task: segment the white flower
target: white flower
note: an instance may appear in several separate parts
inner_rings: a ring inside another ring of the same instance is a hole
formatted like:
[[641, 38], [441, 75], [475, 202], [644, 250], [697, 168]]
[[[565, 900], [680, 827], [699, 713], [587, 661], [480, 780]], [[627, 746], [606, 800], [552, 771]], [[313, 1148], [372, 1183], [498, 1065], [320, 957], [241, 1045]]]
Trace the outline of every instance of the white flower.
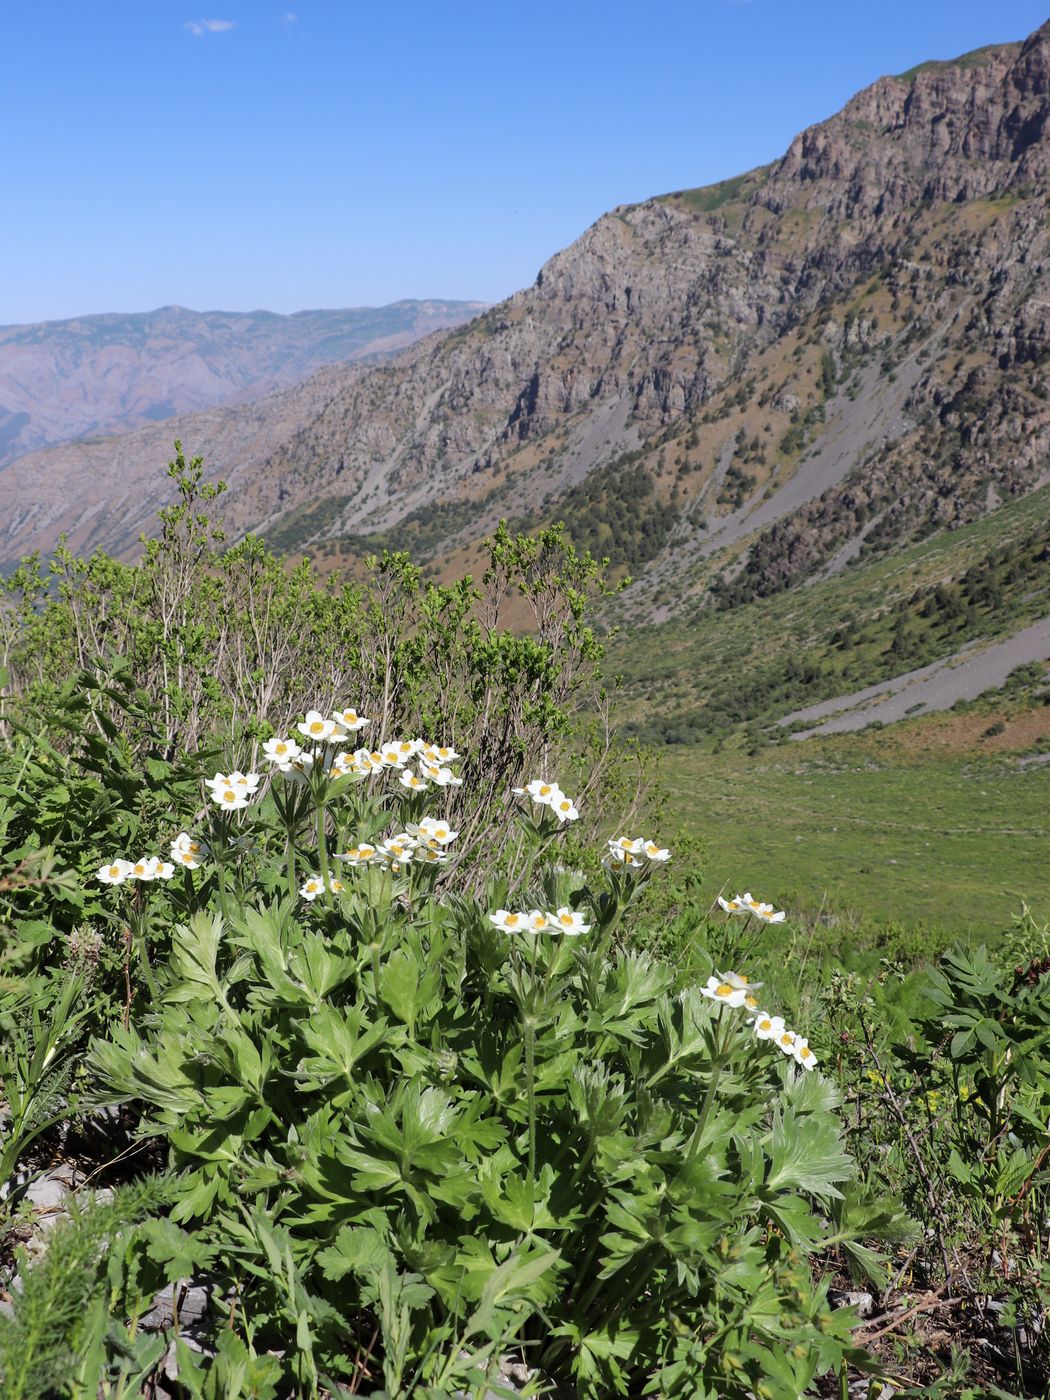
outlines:
[[499, 909], [488, 917], [494, 926], [505, 931], [512, 932], [520, 931], [528, 925], [529, 914], [522, 912], [517, 912]]
[[409, 824], [408, 833], [428, 846], [435, 842], [438, 846], [444, 847], [458, 836], [458, 832], [451, 829], [448, 823], [443, 820], [432, 817], [423, 817], [418, 824]]
[[368, 843], [362, 843], [358, 846], [351, 848], [344, 852], [338, 854], [336, 858], [345, 861], [349, 866], [356, 867], [369, 864], [374, 860], [377, 854], [377, 847]]
[[98, 869], [96, 876], [97, 880], [104, 884], [113, 885], [120, 885], [131, 876], [133, 868], [132, 863], [122, 858], [117, 858]]
[[793, 1054], [797, 1038], [794, 1033], [786, 1029], [782, 1029], [776, 1039], [776, 1043], [783, 1053], [791, 1055]]
[[[333, 712], [333, 719], [343, 730], [355, 733], [369, 724], [370, 720], [359, 715], [357, 711], [350, 706]], [[306, 719], [310, 721], [310, 714]]]
[[427, 785], [425, 778], [418, 776], [411, 769], [407, 768], [401, 772], [399, 780], [402, 786], [414, 791], [426, 789]]
[[753, 1027], [756, 1038], [760, 1040], [778, 1040], [785, 1030], [785, 1024], [783, 1018], [778, 1016], [771, 1016], [766, 1012], [759, 1012], [754, 1019]]
[[173, 864], [161, 861], [159, 857], [141, 857], [135, 861], [127, 877], [147, 882], [157, 879], [172, 879], [174, 872]]
[[633, 839], [621, 837], [611, 839], [607, 844], [608, 848], [607, 854], [602, 863], [608, 868], [614, 868], [620, 866], [639, 867], [645, 862], [644, 849], [644, 843], [641, 838]]
[[461, 756], [451, 747], [435, 745], [421, 741], [416, 741], [420, 746], [420, 750], [427, 762], [439, 765], [447, 765]]
[[734, 986], [723, 978], [714, 974], [708, 980], [707, 984], [700, 989], [702, 994], [712, 999], [726, 1004], [735, 1009], [744, 1006], [747, 994], [745, 990]]
[[808, 1040], [802, 1037], [797, 1037], [790, 1051], [797, 1063], [807, 1070], [812, 1070], [817, 1062], [815, 1054], [809, 1047]]
[[336, 755], [332, 763], [331, 771], [338, 777], [349, 776], [365, 776], [371, 769], [371, 763], [368, 769], [363, 769], [356, 754], [349, 754], [344, 751]]
[[385, 860], [400, 864], [409, 864], [416, 853], [416, 845], [409, 833], [401, 833], [383, 840], [379, 848], [379, 855]]
[[738, 896], [733, 899], [728, 901], [719, 894], [717, 901], [721, 908], [728, 913], [749, 913], [748, 909], [744, 905], [742, 896]]
[[588, 932], [591, 926], [584, 922], [584, 914], [573, 911], [567, 907], [561, 907], [554, 913], [548, 912], [546, 916], [549, 929], [573, 936]]
[[188, 833], [182, 832], [170, 844], [170, 855], [173, 863], [187, 869], [194, 870], [200, 867], [201, 859], [206, 853], [202, 844], [192, 839]]
[[300, 757], [303, 751], [296, 741], [286, 738], [273, 737], [265, 742], [263, 746], [263, 754], [265, 758], [276, 765], [279, 771], [286, 772], [292, 765], [293, 761]]
[[412, 755], [411, 745], [407, 754], [398, 740], [394, 742], [381, 744], [379, 751], [382, 757], [382, 761], [385, 767], [401, 770]]
[[228, 779], [224, 785], [210, 785], [210, 794], [213, 802], [224, 811], [232, 811], [246, 808], [249, 804], [249, 799], [242, 788], [234, 786]]
[[660, 848], [654, 841], [644, 841], [644, 852], [650, 861], [659, 863], [666, 862], [670, 857], [670, 851], [666, 848]]
[[557, 819], [562, 823], [574, 821], [579, 818], [579, 813], [574, 800], [561, 793], [549, 804]]
[[785, 917], [784, 911], [774, 912], [772, 904], [762, 902], [754, 899], [751, 894], [748, 892], [738, 898], [747, 910], [768, 923], [778, 923], [784, 921]]
[[414, 854], [415, 859], [421, 864], [434, 864], [443, 865], [449, 862], [449, 853], [440, 848], [427, 845], [416, 846]]
[[513, 788], [512, 792], [516, 795], [528, 795], [538, 805], [551, 806], [563, 795], [559, 786], [541, 779], [537, 779], [530, 782], [522, 788]]
[[327, 719], [315, 710], [307, 711], [305, 719], [297, 725], [297, 729], [308, 739], [314, 742], [341, 742], [347, 737], [346, 732], [335, 719]]
[[425, 776], [429, 781], [437, 786], [457, 786], [462, 785], [463, 781], [462, 777], [454, 776], [450, 769], [436, 764], [424, 761], [419, 764], [421, 774]]
[[644, 841], [641, 837], [633, 839], [622, 836], [609, 839], [608, 846], [611, 853], [622, 852], [636, 856], [644, 853]]
[[534, 932], [542, 932], [548, 929], [551, 916], [547, 913], [537, 909], [533, 909], [525, 916], [527, 927]]
[[[256, 773], [244, 773], [239, 770], [235, 770], [225, 778], [224, 786], [230, 786], [235, 788], [244, 795], [251, 796], [257, 791], [262, 776]], [[223, 775], [216, 775], [217, 779]]]
[[324, 883], [320, 876], [309, 876], [300, 888], [299, 892], [302, 897], [309, 902], [311, 902], [324, 891]]
[[342, 893], [345, 887], [342, 882], [337, 877], [331, 876], [329, 878], [329, 890], [333, 893]]

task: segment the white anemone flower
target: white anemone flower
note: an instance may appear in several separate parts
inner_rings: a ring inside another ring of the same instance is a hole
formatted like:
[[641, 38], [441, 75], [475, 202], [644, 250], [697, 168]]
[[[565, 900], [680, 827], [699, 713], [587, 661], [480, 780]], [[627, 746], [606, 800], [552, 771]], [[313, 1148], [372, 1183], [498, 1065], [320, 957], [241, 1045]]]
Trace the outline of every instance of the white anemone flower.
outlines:
[[363, 843], [346, 851], [338, 854], [336, 858], [342, 860], [352, 867], [357, 867], [369, 864], [374, 861], [377, 855], [377, 848], [369, 843]]
[[607, 855], [603, 860], [602, 864], [611, 869], [621, 866], [640, 868], [644, 862], [644, 857], [641, 853], [625, 848], [621, 841], [609, 841]]
[[654, 842], [648, 840], [644, 842], [644, 852], [650, 861], [661, 863], [668, 861], [670, 858], [670, 851], [666, 848], [661, 848]]
[[249, 804], [249, 798], [241, 788], [233, 786], [231, 782], [223, 786], [211, 786], [210, 794], [213, 802], [223, 811], [232, 811], [246, 808]]
[[636, 856], [644, 853], [645, 841], [641, 838], [628, 838], [624, 836], [609, 839], [608, 846], [611, 853], [619, 851]]
[[300, 895], [309, 902], [311, 902], [324, 891], [324, 883], [320, 876], [309, 876], [299, 890]]
[[424, 843], [428, 845], [434, 842], [439, 846], [445, 846], [457, 837], [459, 833], [451, 828], [449, 824], [444, 820], [428, 816], [422, 818], [418, 824], [410, 824], [408, 828], [409, 834]]
[[573, 936], [589, 932], [591, 925], [584, 922], [585, 918], [583, 913], [575, 912], [567, 907], [562, 907], [553, 913], [547, 912], [547, 925], [550, 930]]
[[510, 932], [519, 932], [528, 927], [529, 914], [521, 911], [510, 911], [503, 909], [499, 909], [494, 913], [489, 915], [490, 922], [497, 928]]
[[817, 1061], [816, 1056], [809, 1046], [808, 1040], [803, 1037], [797, 1037], [790, 1052], [798, 1064], [808, 1071], [815, 1068]]
[[419, 765], [421, 774], [425, 776], [428, 781], [439, 787], [454, 786], [462, 785], [464, 778], [455, 776], [449, 768], [423, 760]]
[[785, 918], [784, 911], [775, 912], [772, 904], [760, 901], [753, 898], [750, 891], [739, 897], [747, 912], [752, 913], [764, 921], [771, 923], [783, 922]]
[[795, 1033], [787, 1029], [783, 1029], [776, 1039], [776, 1043], [783, 1053], [793, 1055], [795, 1045], [798, 1038]]
[[526, 927], [533, 932], [542, 932], [547, 930], [549, 926], [550, 915], [546, 912], [538, 909], [534, 909], [525, 914]]
[[761, 988], [765, 984], [761, 983], [752, 983], [746, 976], [729, 971], [722, 974], [723, 980], [727, 982], [736, 989], [748, 992], [752, 992]]
[[421, 743], [420, 751], [427, 762], [439, 765], [447, 765], [461, 756], [451, 747], [416, 741]]
[[449, 864], [450, 854], [440, 847], [428, 845], [418, 845], [415, 850], [415, 860], [422, 864], [440, 865]]
[[551, 806], [563, 795], [559, 786], [555, 783], [549, 783], [541, 778], [531, 781], [522, 788], [515, 788], [511, 791], [516, 795], [528, 795], [536, 805]]
[[749, 912], [743, 901], [743, 896], [738, 896], [730, 900], [725, 899], [719, 894], [717, 901], [721, 908], [728, 913], [741, 913], [745, 914]]
[[772, 1016], [768, 1013], [760, 1011], [755, 1017], [753, 1023], [753, 1028], [756, 1038], [767, 1041], [774, 1040], [779, 1042], [779, 1038], [785, 1032], [785, 1023], [782, 1017]]
[[96, 879], [105, 885], [120, 885], [132, 875], [133, 868], [132, 863], [122, 858], [117, 858], [97, 869]]
[[157, 879], [167, 880], [172, 878], [174, 873], [174, 867], [172, 863], [163, 861], [158, 856], [142, 857], [135, 861], [128, 877], [147, 882]]
[[344, 751], [336, 755], [331, 767], [331, 772], [338, 777], [351, 776], [364, 776], [368, 770], [362, 769], [356, 754], [349, 754]]
[[747, 994], [744, 989], [735, 987], [723, 977], [713, 975], [708, 980], [707, 984], [700, 989], [702, 994], [716, 1001], [725, 1003], [734, 1009], [744, 1006]]
[[253, 772], [245, 773], [235, 769], [227, 778], [228, 785], [240, 790], [243, 794], [249, 796], [254, 795], [258, 788], [261, 780], [261, 775]]
[[417, 852], [416, 844], [408, 833], [400, 833], [385, 840], [381, 843], [378, 853], [382, 859], [401, 864], [409, 864]]
[[289, 738], [273, 737], [265, 742], [263, 746], [263, 754], [266, 759], [276, 765], [279, 771], [286, 772], [303, 752], [297, 742]]
[[574, 800], [561, 793], [550, 804], [552, 810], [560, 823], [575, 821], [579, 818], [579, 813]]
[[355, 733], [370, 724], [370, 720], [362, 716], [351, 706], [340, 710], [333, 711], [333, 719], [343, 730]]
[[334, 743], [343, 741], [347, 737], [346, 730], [335, 719], [323, 717], [317, 710], [311, 710], [306, 713], [305, 719], [295, 727], [309, 740], [316, 743]]
[[175, 864], [191, 870], [198, 869], [205, 854], [205, 849], [202, 843], [193, 840], [188, 833], [182, 832], [171, 842], [170, 849], [171, 861]]
[[401, 770], [412, 755], [410, 746], [408, 753], [404, 751], [400, 742], [396, 740], [394, 743], [382, 743], [379, 751], [382, 757], [382, 761], [385, 767]]
[[427, 783], [424, 777], [416, 775], [411, 768], [406, 768], [401, 773], [399, 781], [401, 785], [412, 791], [420, 791], [427, 789]]

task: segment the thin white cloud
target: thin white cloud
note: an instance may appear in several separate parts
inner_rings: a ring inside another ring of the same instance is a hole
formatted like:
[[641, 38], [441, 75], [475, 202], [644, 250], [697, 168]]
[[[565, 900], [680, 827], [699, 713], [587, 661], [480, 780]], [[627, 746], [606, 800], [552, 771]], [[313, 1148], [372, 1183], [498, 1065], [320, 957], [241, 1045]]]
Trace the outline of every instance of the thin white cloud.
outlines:
[[282, 16], [281, 23], [289, 27], [297, 23], [298, 19], [298, 15], [293, 12], [287, 12]]
[[232, 30], [237, 27], [236, 22], [222, 19], [205, 19], [201, 20], [191, 20], [186, 22], [183, 27], [193, 35], [199, 37], [209, 33], [219, 33]]

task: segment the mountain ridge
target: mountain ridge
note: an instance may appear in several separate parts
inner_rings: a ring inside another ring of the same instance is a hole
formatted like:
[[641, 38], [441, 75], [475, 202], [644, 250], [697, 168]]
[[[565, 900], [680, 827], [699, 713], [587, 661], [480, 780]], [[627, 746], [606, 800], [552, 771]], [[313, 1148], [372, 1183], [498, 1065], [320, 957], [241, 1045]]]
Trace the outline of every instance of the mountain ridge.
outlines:
[[[376, 544], [410, 546], [440, 572], [473, 567], [476, 541], [503, 515], [528, 528], [563, 517], [577, 539], [637, 574], [627, 604], [653, 618], [758, 597], [976, 517], [1047, 479], [1050, 426], [1043, 370], [1050, 332], [1050, 266], [1045, 213], [1050, 167], [1050, 23], [1028, 38], [878, 79], [830, 118], [797, 135], [779, 161], [714, 186], [672, 193], [612, 210], [544, 264], [534, 284], [455, 330], [427, 338], [380, 367], [331, 370], [276, 408], [258, 405], [253, 451], [236, 446], [247, 435], [198, 419], [178, 425], [185, 444], [231, 482], [226, 514], [232, 531], [260, 530], [282, 547], [339, 567]], [[0, 557], [10, 557], [65, 522], [77, 547], [126, 547], [148, 521], [141, 512], [123, 528], [80, 529], [73, 500], [60, 511], [28, 507], [18, 526], [0, 533]], [[116, 445], [82, 450], [78, 465], [93, 472]], [[68, 458], [44, 455], [27, 466], [39, 473]], [[133, 444], [140, 470], [148, 436]]]
[[484, 308], [484, 303], [431, 300], [401, 300], [383, 307], [307, 310], [286, 315], [263, 310], [247, 312], [197, 311], [174, 304], [136, 313], [107, 312], [36, 323], [0, 325], [0, 468], [24, 453], [80, 437], [104, 435], [226, 402], [246, 402], [301, 381], [326, 364], [380, 358], [437, 329], [458, 324]]

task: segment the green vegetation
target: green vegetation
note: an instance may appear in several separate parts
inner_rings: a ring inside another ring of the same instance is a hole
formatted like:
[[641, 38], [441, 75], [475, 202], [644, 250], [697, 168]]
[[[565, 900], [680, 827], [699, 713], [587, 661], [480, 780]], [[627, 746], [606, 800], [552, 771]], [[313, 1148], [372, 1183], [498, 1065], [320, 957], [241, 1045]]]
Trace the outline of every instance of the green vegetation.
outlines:
[[[668, 814], [687, 829], [704, 831], [709, 868], [742, 889], [762, 876], [789, 906], [814, 918], [818, 940], [833, 948], [888, 942], [910, 956], [942, 947], [961, 934], [994, 942], [1026, 902], [1044, 920], [1050, 919], [1050, 869], [1040, 855], [1050, 837], [1050, 766], [1023, 766], [1016, 757], [908, 749], [886, 732], [789, 743], [749, 756], [736, 747], [713, 753], [701, 747], [674, 748], [659, 772], [669, 796]], [[921, 734], [923, 721], [909, 727]]]
[[[653, 478], [639, 459], [643, 455], [640, 451], [626, 454], [607, 467], [593, 472], [580, 483], [568, 490], [554, 502], [547, 513], [560, 519], [578, 548], [600, 558], [606, 558], [611, 566], [637, 569], [658, 555], [666, 544], [678, 516], [678, 509], [659, 500]], [[527, 528], [529, 521], [517, 521], [517, 528]]]
[[687, 743], [730, 734], [742, 725], [769, 729], [779, 717], [798, 706], [845, 694], [954, 653], [972, 639], [1000, 637], [1046, 615], [1050, 601], [1050, 553], [1045, 544], [1045, 516], [1050, 490], [1044, 488], [959, 531], [943, 533], [886, 559], [861, 564], [807, 587], [756, 598], [746, 572], [712, 588], [718, 615], [702, 609], [692, 621], [661, 624], [656, 645], [652, 627], [623, 629], [610, 651], [611, 668], [624, 677], [624, 711], [632, 733], [656, 742]]
[[[799, 811], [772, 767], [757, 776], [746, 867], [735, 850], [716, 874], [725, 798], [747, 764], [725, 752], [721, 797], [696, 767], [673, 795], [714, 858], [701, 874], [685, 841], [670, 852], [620, 826], [601, 844], [618, 804], [641, 811], [623, 762], [587, 718], [603, 699], [588, 608], [605, 587], [599, 567], [557, 528], [530, 537], [497, 531], [482, 585], [428, 586], [403, 554], [373, 561], [365, 585], [329, 590], [250, 540], [228, 550], [208, 518], [216, 488], [179, 455], [169, 470], [178, 497], [141, 562], [32, 560], [11, 579], [0, 619], [0, 1185], [0, 1386], [5, 1400], [122, 1400], [168, 1392], [183, 1400], [409, 1400], [472, 1395], [782, 1400], [896, 1392], [913, 1400], [1008, 1400], [1047, 1393], [1050, 1171], [1050, 933], [1026, 915], [991, 948], [951, 948], [931, 966], [911, 965], [934, 941], [858, 946], [837, 928], [741, 895], [710, 913], [721, 874], [799, 889], [798, 871], [759, 839], [792, 819], [819, 840], [827, 817], [860, 754], [828, 746]], [[998, 841], [1021, 799], [980, 769], [979, 831], [954, 830], [973, 793], [925, 784], [923, 825]], [[79, 1171], [42, 1248], [37, 1188], [56, 1161]], [[863, 772], [886, 776], [879, 801], [903, 822], [916, 795], [871, 748]], [[949, 881], [909, 864], [901, 896], [918, 918]], [[512, 636], [495, 625], [508, 589], [532, 606], [533, 632]], [[853, 856], [874, 863], [885, 853], [868, 833]], [[870, 1317], [839, 1303], [860, 1287]], [[937, 917], [964, 931], [948, 895]]]

